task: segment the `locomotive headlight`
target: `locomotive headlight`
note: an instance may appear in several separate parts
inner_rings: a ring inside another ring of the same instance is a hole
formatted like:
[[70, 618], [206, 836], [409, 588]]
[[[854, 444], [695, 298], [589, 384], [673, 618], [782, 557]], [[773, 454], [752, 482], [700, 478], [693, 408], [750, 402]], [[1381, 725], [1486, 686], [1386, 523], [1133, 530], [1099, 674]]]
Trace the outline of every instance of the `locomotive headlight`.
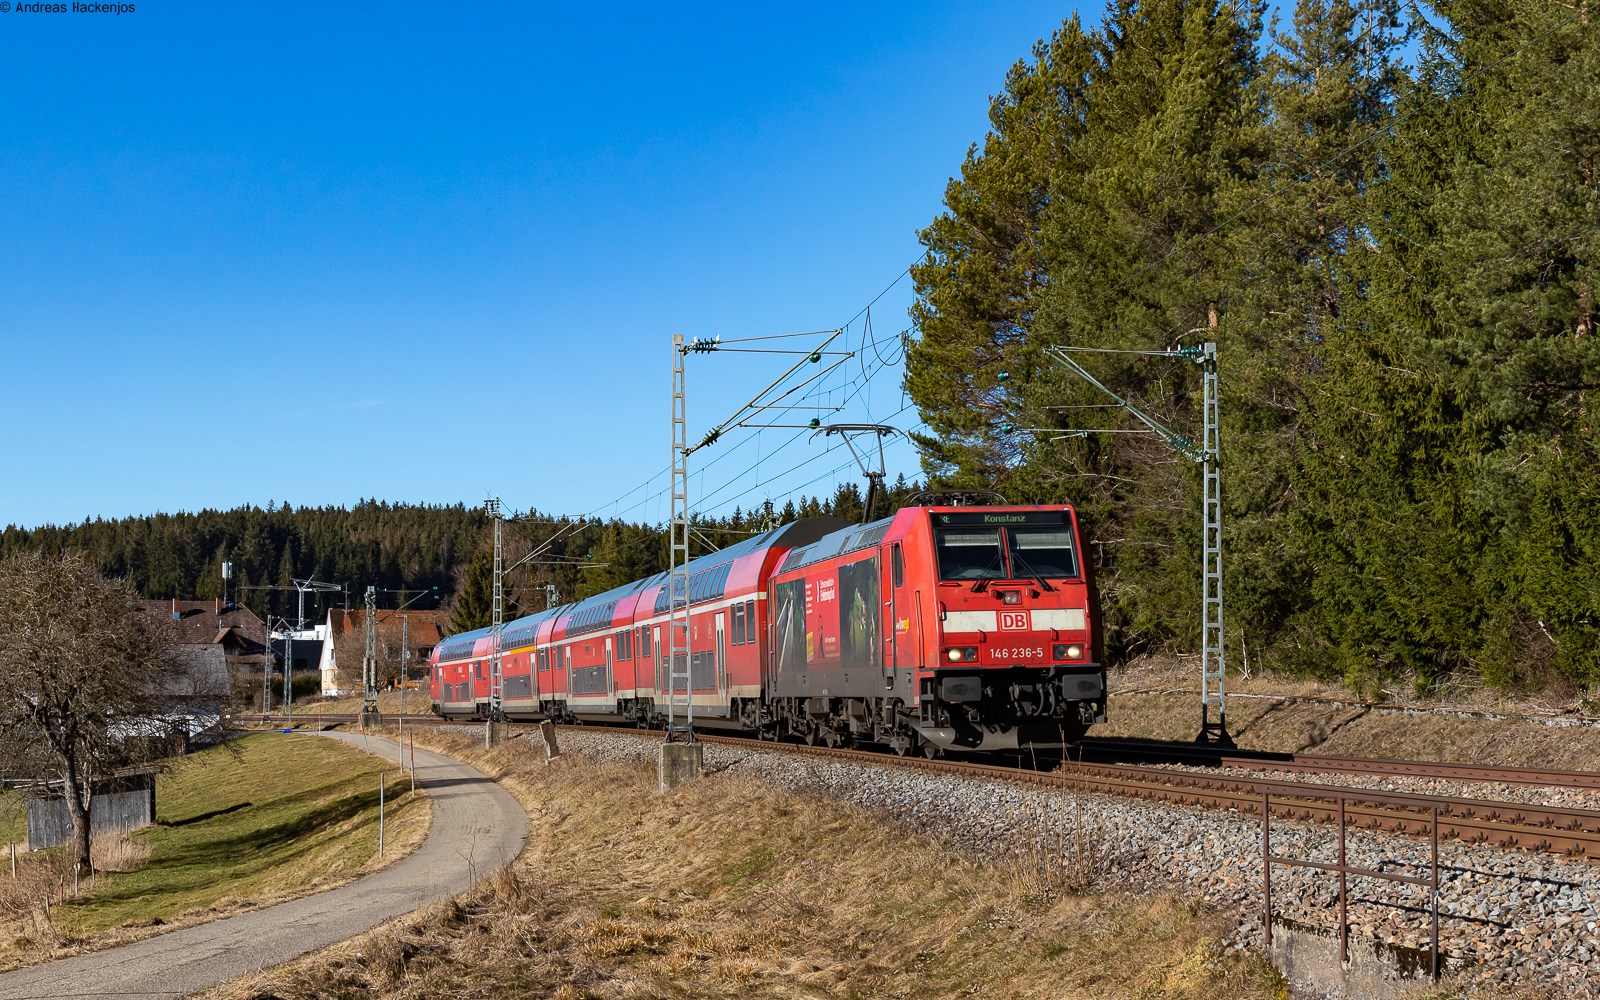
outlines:
[[1021, 602], [1021, 591], [1001, 591], [1000, 596], [1004, 605], [1019, 605]]
[[977, 662], [977, 647], [953, 647], [947, 650], [947, 658], [951, 663], [968, 662]]
[[1083, 646], [1079, 644], [1055, 644], [1052, 651], [1055, 660], [1069, 659], [1082, 659], [1084, 651]]

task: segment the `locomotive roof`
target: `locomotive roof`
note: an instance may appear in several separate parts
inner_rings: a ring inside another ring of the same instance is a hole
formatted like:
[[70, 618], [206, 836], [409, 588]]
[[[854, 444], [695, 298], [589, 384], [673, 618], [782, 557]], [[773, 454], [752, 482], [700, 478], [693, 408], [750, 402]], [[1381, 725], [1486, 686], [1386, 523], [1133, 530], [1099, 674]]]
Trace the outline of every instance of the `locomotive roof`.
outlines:
[[[805, 545], [846, 522], [841, 519], [828, 517], [800, 519], [691, 560], [686, 564], [685, 573], [693, 574], [731, 562], [741, 557], [779, 545], [794, 546]], [[638, 594], [651, 587], [666, 584], [669, 573], [658, 573], [590, 597], [556, 610], [559, 616], [574, 615], [620, 601], [629, 596]]]
[[[686, 571], [691, 574], [730, 563], [739, 558], [778, 545], [800, 547], [842, 532], [834, 529], [846, 523], [839, 518], [819, 517], [800, 519], [692, 560], [686, 565]], [[668, 574], [660, 573], [588, 597], [583, 600], [521, 617], [502, 624], [502, 649], [530, 644], [540, 624], [556, 619], [575, 617], [615, 604], [650, 587], [665, 584]], [[470, 655], [475, 642], [491, 635], [491, 628], [482, 628], [452, 635], [440, 644], [440, 660], [455, 660]], [[610, 624], [610, 615], [605, 615], [603, 623], [596, 623], [595, 629]]]
[[891, 516], [863, 525], [850, 525], [822, 536], [811, 544], [795, 547], [775, 571], [781, 573], [843, 554], [877, 544], [886, 534], [896, 516]]

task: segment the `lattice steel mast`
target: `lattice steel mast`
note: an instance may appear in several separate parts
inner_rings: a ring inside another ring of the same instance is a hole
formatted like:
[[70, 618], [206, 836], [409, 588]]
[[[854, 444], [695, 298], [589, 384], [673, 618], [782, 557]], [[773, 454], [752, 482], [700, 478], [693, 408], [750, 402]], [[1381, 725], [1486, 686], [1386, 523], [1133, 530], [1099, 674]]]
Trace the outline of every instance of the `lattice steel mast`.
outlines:
[[376, 670], [376, 589], [374, 585], [369, 585], [366, 591], [365, 600], [366, 606], [365, 643], [363, 663], [363, 683], [364, 693], [363, 716], [374, 715], [378, 712]]
[[[669, 742], [681, 736], [693, 743], [693, 699], [691, 660], [691, 638], [687, 581], [690, 527], [687, 494], [687, 456], [690, 450], [687, 442], [684, 337], [680, 334], [673, 337], [671, 501], [670, 556], [668, 580], [669, 612], [667, 725], [666, 738]], [[681, 705], [684, 710], [682, 723], [677, 720], [677, 708]], [[683, 695], [681, 703], [678, 695], [681, 680]]]
[[409, 651], [408, 616], [402, 614], [400, 617], [402, 622], [401, 649], [400, 655], [401, 665], [402, 715], [407, 714], [409, 706]]
[[501, 505], [498, 497], [485, 502], [485, 508], [493, 520], [493, 567], [490, 664], [490, 719], [497, 722], [503, 720], [503, 684], [501, 651], [500, 647], [503, 628], [503, 561]]
[[[1115, 402], [1085, 406], [1123, 409], [1146, 426], [1146, 430], [1103, 428], [1088, 429], [1026, 428], [1020, 430], [1059, 435], [1051, 440], [1097, 433], [1154, 433], [1175, 451], [1201, 465], [1203, 486], [1202, 523], [1202, 727], [1196, 742], [1233, 746], [1225, 724], [1225, 654], [1222, 585], [1222, 510], [1220, 494], [1217, 344], [1208, 342], [1201, 347], [1179, 348], [1169, 351], [1100, 351], [1089, 348], [1049, 347], [1046, 352]], [[1203, 366], [1202, 444], [1168, 429], [1096, 380], [1071, 357], [1069, 352], [1126, 353], [1190, 360]], [[1014, 429], [1007, 423], [1001, 430], [1008, 434]]]
[[[1199, 742], [1233, 745], [1225, 724], [1225, 639], [1223, 621], [1222, 557], [1222, 506], [1220, 497], [1218, 392], [1216, 344], [1206, 343], [1199, 361], [1203, 369], [1203, 440], [1201, 461], [1203, 476], [1202, 628], [1202, 729], [1198, 737]], [[1217, 718], [1210, 719], [1213, 706]]]
[[342, 585], [307, 579], [293, 579], [292, 583], [298, 592], [297, 601], [297, 615], [294, 630], [287, 632], [286, 645], [286, 660], [284, 698], [285, 714], [292, 712], [292, 685], [291, 676], [294, 662], [292, 656], [294, 631], [303, 631], [305, 626], [304, 605], [306, 592], [337, 592], [342, 589]]

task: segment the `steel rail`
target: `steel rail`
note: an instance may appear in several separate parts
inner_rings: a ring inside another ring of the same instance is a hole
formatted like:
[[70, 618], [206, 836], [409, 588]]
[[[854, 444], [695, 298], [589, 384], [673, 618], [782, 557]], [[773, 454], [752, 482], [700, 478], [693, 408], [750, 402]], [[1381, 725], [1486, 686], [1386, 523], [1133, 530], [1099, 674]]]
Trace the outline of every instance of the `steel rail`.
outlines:
[[1292, 761], [1285, 762], [1245, 758], [1223, 757], [1223, 766], [1307, 773], [1363, 774], [1420, 777], [1433, 779], [1540, 786], [1600, 789], [1600, 772], [1498, 767], [1473, 764], [1351, 758], [1295, 754]]
[[1172, 759], [1179, 763], [1201, 760], [1207, 762], [1194, 765], [1303, 773], [1387, 775], [1470, 782], [1498, 783], [1546, 787], [1586, 788], [1600, 789], [1600, 772], [1509, 767], [1461, 763], [1360, 758], [1310, 754], [1236, 751], [1224, 752], [1199, 747], [1134, 740], [1099, 739], [1082, 741], [1082, 746], [1096, 751]]

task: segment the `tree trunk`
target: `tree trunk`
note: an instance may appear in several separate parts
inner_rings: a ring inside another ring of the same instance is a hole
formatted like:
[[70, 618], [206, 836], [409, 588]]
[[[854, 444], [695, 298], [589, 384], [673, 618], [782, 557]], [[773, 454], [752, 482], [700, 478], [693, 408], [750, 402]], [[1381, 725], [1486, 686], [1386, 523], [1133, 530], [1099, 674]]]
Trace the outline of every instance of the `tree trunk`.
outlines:
[[91, 811], [85, 804], [87, 790], [79, 779], [76, 767], [69, 763], [63, 775], [64, 796], [73, 825], [74, 853], [82, 874], [86, 875], [93, 871], [91, 852]]

